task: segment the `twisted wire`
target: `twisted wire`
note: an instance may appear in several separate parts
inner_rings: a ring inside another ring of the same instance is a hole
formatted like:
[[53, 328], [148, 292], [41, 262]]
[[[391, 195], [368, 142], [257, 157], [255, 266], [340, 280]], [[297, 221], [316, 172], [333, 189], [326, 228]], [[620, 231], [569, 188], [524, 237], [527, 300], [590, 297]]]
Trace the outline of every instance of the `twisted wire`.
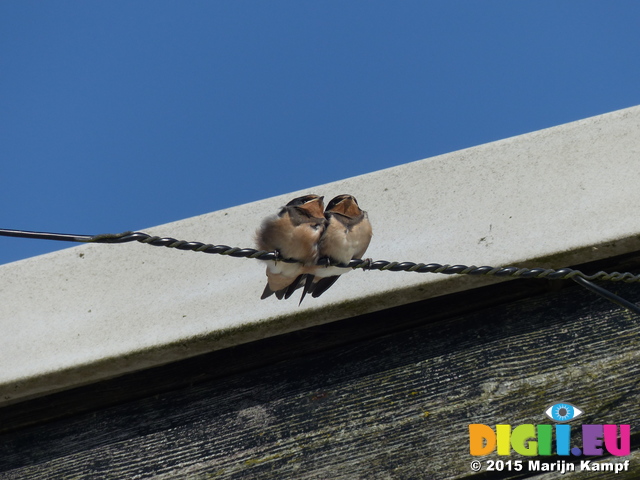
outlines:
[[[344, 268], [390, 271], [401, 271], [438, 274], [507, 277], [529, 279], [572, 280], [593, 292], [635, 313], [640, 315], [640, 307], [590, 282], [595, 280], [630, 283], [640, 283], [640, 276], [627, 272], [614, 272], [610, 273], [602, 271], [589, 275], [575, 269], [567, 268], [555, 269], [537, 268], [525, 268], [512, 266], [502, 267], [456, 265], [429, 263], [400, 262], [383, 260], [355, 259], [346, 264], [324, 259], [317, 265], [324, 266], [334, 266]], [[126, 243], [135, 241], [145, 244], [182, 250], [224, 255], [233, 257], [299, 263], [297, 259], [281, 258], [278, 252], [257, 250], [252, 248], [243, 248], [184, 241], [169, 237], [159, 237], [140, 232], [129, 231], [116, 234], [103, 234], [92, 236], [23, 231], [19, 230], [0, 229], [0, 236], [7, 236], [87, 243], [105, 243], [109, 244]]]
[[[318, 263], [322, 266], [332, 266], [344, 268], [390, 271], [396, 272], [400, 271], [452, 275], [489, 276], [534, 279], [566, 280], [578, 277], [591, 281], [596, 280], [629, 283], [640, 283], [640, 276], [627, 272], [614, 272], [610, 273], [602, 271], [589, 275], [571, 268], [551, 269], [537, 267], [529, 268], [510, 266], [503, 267], [454, 265], [433, 263], [422, 263], [379, 260], [353, 259], [347, 264], [339, 263], [332, 260]], [[299, 263], [297, 259], [281, 258], [277, 252], [210, 244], [180, 240], [170, 237], [153, 236], [143, 232], [126, 231], [118, 234], [80, 235], [60, 234], [0, 229], [0, 235], [88, 243], [126, 243], [135, 241], [145, 244], [170, 248], [186, 251], [193, 251], [242, 258]]]
[[[363, 259], [353, 259], [347, 264], [339, 263], [334, 261], [319, 263], [323, 266], [332, 266], [344, 268], [390, 271], [396, 272], [400, 271], [452, 275], [493, 276], [500, 277], [526, 278], [560, 280], [572, 279], [577, 276], [589, 280], [598, 280], [629, 283], [635, 283], [640, 282], [640, 275], [635, 275], [628, 272], [623, 273], [615, 272], [610, 273], [602, 271], [589, 275], [577, 270], [569, 268], [554, 269], [513, 267], [513, 266], [502, 267], [454, 265], [433, 263], [402, 262], [381, 260], [371, 261]], [[183, 241], [168, 237], [152, 236], [142, 232], [125, 232], [120, 234], [110, 234], [93, 236], [85, 242], [102, 243], [123, 243], [135, 241], [155, 246], [161, 246], [183, 250], [188, 250], [212, 254], [228, 255], [233, 257], [280, 261], [291, 263], [298, 263], [297, 259], [281, 258], [276, 252], [264, 251], [251, 248], [242, 248]]]

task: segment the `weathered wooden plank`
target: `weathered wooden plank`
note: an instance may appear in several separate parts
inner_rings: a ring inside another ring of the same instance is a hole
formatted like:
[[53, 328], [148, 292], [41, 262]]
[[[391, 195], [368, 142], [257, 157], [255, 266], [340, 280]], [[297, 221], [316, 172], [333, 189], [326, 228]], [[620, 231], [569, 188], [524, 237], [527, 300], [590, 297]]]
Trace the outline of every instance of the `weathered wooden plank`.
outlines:
[[[1, 479], [70, 478], [296, 478], [449, 479], [471, 477], [467, 427], [471, 423], [499, 424], [550, 423], [541, 412], [553, 401], [568, 400], [586, 411], [575, 423], [629, 423], [632, 427], [635, 460], [640, 440], [639, 414], [640, 320], [588, 292], [575, 287], [386, 335], [341, 346], [204, 382], [187, 388], [0, 435], [0, 475]], [[637, 303], [640, 299], [640, 288], [632, 285], [615, 285], [615, 290]], [[477, 478], [518, 478], [505, 472], [489, 476], [484, 472]], [[638, 478], [638, 461], [631, 471], [614, 478]], [[389, 310], [387, 322], [395, 322], [394, 310]], [[587, 478], [576, 474], [567, 474], [563, 478]], [[534, 478], [557, 478], [543, 475]]]

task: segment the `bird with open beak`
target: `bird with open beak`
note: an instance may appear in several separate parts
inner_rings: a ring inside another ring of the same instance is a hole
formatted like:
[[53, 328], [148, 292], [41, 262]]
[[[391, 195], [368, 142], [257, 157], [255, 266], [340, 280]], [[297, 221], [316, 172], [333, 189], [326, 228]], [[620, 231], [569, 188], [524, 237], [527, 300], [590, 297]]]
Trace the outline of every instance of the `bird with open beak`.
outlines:
[[[351, 195], [344, 194], [337, 196], [330, 201], [323, 214], [327, 221], [327, 225], [319, 242], [319, 252], [320, 262], [348, 264], [352, 259], [361, 259], [366, 251], [372, 238], [372, 229], [367, 212], [360, 209], [356, 198]], [[301, 301], [308, 292], [314, 297], [319, 297], [336, 282], [340, 275], [346, 273], [351, 269], [332, 266], [324, 267], [320, 266], [311, 273], [307, 274]]]
[[278, 258], [295, 259], [300, 263], [290, 263], [279, 261], [267, 261], [266, 274], [269, 280], [260, 299], [264, 299], [275, 293], [278, 299], [287, 298], [296, 290], [303, 275], [316, 269], [319, 256], [319, 243], [327, 224], [327, 220], [324, 215], [323, 197], [311, 194], [294, 199], [281, 208], [278, 213], [267, 217], [262, 223], [256, 234], [257, 245], [260, 250], [275, 251]]

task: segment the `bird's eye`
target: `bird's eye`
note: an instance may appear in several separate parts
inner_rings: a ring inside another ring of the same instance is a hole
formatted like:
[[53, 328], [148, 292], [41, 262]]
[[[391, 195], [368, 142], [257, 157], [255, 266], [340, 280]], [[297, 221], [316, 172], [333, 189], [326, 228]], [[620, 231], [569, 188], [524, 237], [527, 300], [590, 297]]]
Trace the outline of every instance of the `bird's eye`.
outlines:
[[554, 404], [547, 408], [545, 413], [550, 419], [560, 423], [567, 422], [576, 418], [584, 412], [571, 404], [564, 402]]

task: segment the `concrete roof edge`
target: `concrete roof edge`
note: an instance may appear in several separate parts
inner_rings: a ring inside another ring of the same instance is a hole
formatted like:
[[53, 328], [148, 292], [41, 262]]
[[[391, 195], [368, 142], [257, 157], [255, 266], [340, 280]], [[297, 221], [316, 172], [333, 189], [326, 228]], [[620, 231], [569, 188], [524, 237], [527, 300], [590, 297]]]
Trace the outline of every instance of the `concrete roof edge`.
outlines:
[[[260, 261], [155, 248], [135, 243], [122, 245], [86, 245], [0, 266], [0, 364], [0, 405], [107, 378], [253, 340], [487, 284], [490, 279], [403, 272], [351, 272], [319, 299], [279, 301], [273, 298], [258, 300], [265, 283], [264, 266]], [[243, 247], [254, 247], [254, 233], [261, 219], [298, 194], [313, 192], [330, 197], [350, 192], [369, 213], [375, 234], [367, 255], [373, 259], [429, 263], [502, 266], [513, 265], [561, 267], [640, 250], [640, 199], [635, 181], [640, 173], [640, 107], [634, 107], [430, 158], [280, 196], [150, 228], [148, 233], [188, 240]]]

